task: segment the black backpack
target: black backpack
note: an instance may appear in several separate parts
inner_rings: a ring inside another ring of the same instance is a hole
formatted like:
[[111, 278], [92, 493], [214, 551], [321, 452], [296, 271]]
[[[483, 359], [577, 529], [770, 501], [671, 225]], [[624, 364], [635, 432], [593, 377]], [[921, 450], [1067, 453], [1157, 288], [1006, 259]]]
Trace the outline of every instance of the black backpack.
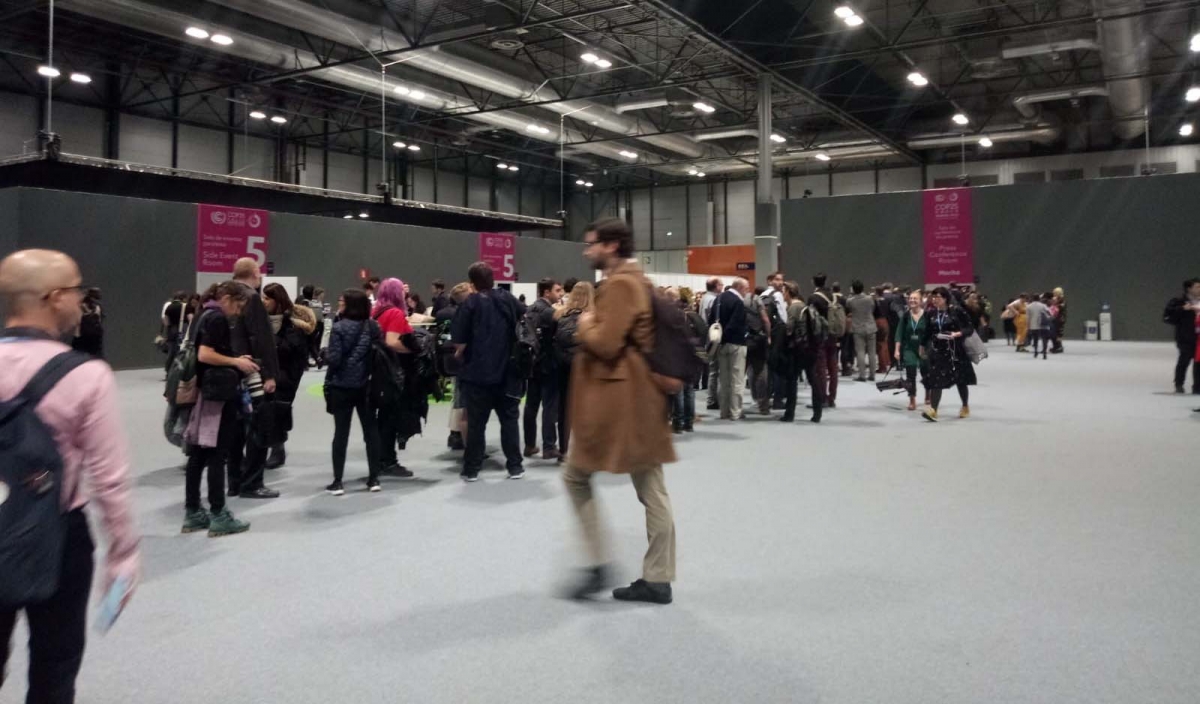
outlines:
[[[515, 339], [510, 355], [510, 372], [516, 379], [525, 380], [532, 378], [540, 356], [540, 338], [536, 318], [528, 314], [518, 315], [515, 327]], [[491, 299], [494, 304], [501, 305], [497, 300]]]
[[425, 328], [417, 327], [405, 343], [412, 351], [412, 382], [417, 385], [415, 389], [416, 393], [426, 396], [433, 395], [436, 401], [442, 401], [445, 395], [439, 382], [437, 343], [436, 335]]
[[572, 363], [578, 343], [575, 339], [581, 311], [574, 310], [565, 314], [558, 320], [553, 339], [553, 352], [555, 360], [561, 368], [569, 369]]
[[684, 384], [692, 383], [703, 367], [703, 363], [696, 354], [691, 330], [692, 326], [675, 301], [659, 293], [647, 284], [651, 313], [653, 317], [654, 340], [652, 349], [645, 355], [655, 382], [664, 393], [674, 394], [682, 390]]
[[0, 403], [0, 607], [10, 609], [45, 601], [55, 594], [58, 588], [67, 521], [60, 507], [63, 463], [52, 432], [34, 412], [38, 403], [67, 374], [91, 358], [78, 352], [64, 352], [49, 360], [14, 398]]
[[[403, 396], [407, 384], [408, 376], [398, 355], [386, 346], [382, 334], [379, 339], [373, 342], [369, 351], [369, 374], [368, 395], [371, 407], [378, 409], [394, 408]], [[364, 327], [359, 335], [368, 334], [367, 327], [372, 324], [373, 320], [364, 321]]]

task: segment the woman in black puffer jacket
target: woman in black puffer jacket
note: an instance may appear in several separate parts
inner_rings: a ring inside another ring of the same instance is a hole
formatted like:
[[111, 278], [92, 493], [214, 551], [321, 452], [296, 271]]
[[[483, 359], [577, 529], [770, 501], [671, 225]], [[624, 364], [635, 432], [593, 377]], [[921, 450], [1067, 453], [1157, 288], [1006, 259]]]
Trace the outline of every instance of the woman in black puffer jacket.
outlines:
[[382, 338], [379, 327], [370, 317], [370, 301], [361, 289], [348, 289], [342, 293], [343, 309], [339, 320], [334, 324], [325, 357], [328, 367], [324, 390], [328, 412], [334, 416], [335, 430], [332, 446], [334, 481], [325, 490], [333, 496], [344, 495], [343, 476], [352, 415], [357, 412], [362, 429], [367, 452], [369, 477], [367, 487], [370, 492], [381, 491], [378, 477], [379, 467], [379, 445], [378, 430], [369, 407], [367, 388], [369, 380], [372, 346]]

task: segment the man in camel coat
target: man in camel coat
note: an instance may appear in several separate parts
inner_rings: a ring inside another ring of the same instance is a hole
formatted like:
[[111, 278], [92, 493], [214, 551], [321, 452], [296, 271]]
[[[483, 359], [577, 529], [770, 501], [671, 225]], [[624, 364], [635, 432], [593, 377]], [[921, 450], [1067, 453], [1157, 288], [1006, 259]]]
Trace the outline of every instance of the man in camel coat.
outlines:
[[608, 534], [601, 522], [590, 478], [593, 472], [629, 473], [640, 502], [645, 506], [649, 546], [643, 563], [643, 578], [613, 592], [614, 599], [666, 604], [672, 601], [671, 584], [675, 576], [675, 531], [670, 500], [664, 483], [663, 464], [676, 461], [667, 411], [668, 398], [654, 382], [644, 353], [654, 345], [654, 329], [649, 284], [639, 267], [631, 261], [634, 237], [624, 221], [612, 217], [587, 226], [585, 257], [605, 276], [597, 291], [594, 313], [583, 313], [576, 335], [579, 346], [572, 366], [568, 415], [572, 440], [563, 476], [580, 524], [592, 566], [570, 595], [583, 599], [604, 590], [610, 581]]

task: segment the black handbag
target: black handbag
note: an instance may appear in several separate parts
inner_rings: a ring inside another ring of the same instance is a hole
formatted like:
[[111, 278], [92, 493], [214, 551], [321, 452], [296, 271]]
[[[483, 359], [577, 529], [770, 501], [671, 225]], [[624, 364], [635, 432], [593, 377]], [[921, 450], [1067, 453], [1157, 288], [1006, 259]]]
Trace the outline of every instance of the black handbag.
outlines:
[[201, 396], [206, 400], [223, 402], [235, 400], [239, 397], [241, 389], [241, 380], [240, 373], [234, 367], [211, 367], [205, 371], [201, 380], [200, 389]]

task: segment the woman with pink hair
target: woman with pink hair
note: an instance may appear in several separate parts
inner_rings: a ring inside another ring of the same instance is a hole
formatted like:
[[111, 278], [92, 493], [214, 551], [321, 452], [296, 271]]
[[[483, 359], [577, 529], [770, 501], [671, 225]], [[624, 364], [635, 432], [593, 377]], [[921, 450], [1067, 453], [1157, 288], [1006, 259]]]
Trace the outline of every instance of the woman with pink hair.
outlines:
[[[376, 291], [376, 302], [372, 316], [378, 323], [383, 335], [383, 342], [390, 352], [401, 355], [400, 364], [408, 368], [412, 351], [404, 343], [403, 336], [413, 334], [413, 329], [407, 319], [406, 291], [404, 283], [396, 278], [388, 278], [380, 283]], [[380, 438], [380, 462], [382, 474], [402, 478], [411, 478], [414, 474], [399, 463], [397, 455], [397, 440], [404, 444], [410, 434], [404, 430], [407, 399], [396, 399], [394, 403], [377, 409], [377, 420]]]

